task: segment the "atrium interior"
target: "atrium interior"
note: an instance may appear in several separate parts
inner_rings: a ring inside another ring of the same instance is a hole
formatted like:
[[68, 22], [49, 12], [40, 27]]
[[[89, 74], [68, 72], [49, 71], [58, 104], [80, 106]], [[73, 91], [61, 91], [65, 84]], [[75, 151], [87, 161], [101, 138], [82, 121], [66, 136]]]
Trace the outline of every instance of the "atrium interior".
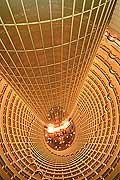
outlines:
[[0, 3], [0, 180], [120, 180], [120, 20], [120, 0], [14, 0], [1, 0]]

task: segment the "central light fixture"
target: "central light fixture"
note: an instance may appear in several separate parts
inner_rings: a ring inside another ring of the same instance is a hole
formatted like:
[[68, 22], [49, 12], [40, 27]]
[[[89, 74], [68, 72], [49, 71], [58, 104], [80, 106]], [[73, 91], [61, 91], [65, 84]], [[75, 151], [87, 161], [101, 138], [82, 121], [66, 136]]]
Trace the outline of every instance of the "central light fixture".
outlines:
[[48, 133], [53, 133], [61, 131], [59, 130], [64, 130], [69, 127], [70, 123], [70, 121], [66, 120], [62, 122], [59, 126], [55, 126], [54, 124], [49, 124], [47, 129]]
[[48, 145], [55, 150], [59, 151], [67, 149], [72, 143], [74, 139], [75, 135], [75, 128], [74, 124], [70, 118], [69, 119], [65, 119], [65, 114], [64, 110], [60, 107], [56, 107], [58, 108], [52, 108], [49, 114], [48, 113], [48, 117], [51, 122], [51, 124], [50, 122], [46, 128], [45, 126], [45, 140]]

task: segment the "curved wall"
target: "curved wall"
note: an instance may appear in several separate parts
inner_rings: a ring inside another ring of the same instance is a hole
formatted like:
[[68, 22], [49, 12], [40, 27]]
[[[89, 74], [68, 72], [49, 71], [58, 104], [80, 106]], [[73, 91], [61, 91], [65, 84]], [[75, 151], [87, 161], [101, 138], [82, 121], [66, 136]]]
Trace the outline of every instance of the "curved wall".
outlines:
[[39, 120], [28, 107], [2, 77], [0, 79], [0, 116], [1, 120], [0, 129], [1, 133], [0, 138], [1, 139], [0, 150], [1, 155], [0, 162], [0, 171], [1, 179], [7, 180], [11, 179], [16, 180], [26, 180], [24, 179], [33, 180], [37, 179], [56, 180], [73, 180], [77, 179], [82, 180], [114, 180], [119, 179], [120, 175], [119, 173], [120, 161], [120, 141], [119, 137], [120, 131], [120, 54], [116, 49], [116, 42], [120, 48], [120, 40], [112, 36], [110, 32], [106, 31], [96, 56], [84, 83], [77, 101], [77, 106], [72, 116], [72, 118], [76, 127], [76, 133], [74, 142], [69, 148], [61, 152], [55, 151], [47, 146], [44, 139], [44, 125], [39, 122]]
[[47, 120], [47, 115], [50, 109], [55, 106], [61, 106], [70, 115], [75, 106], [76, 100], [79, 94], [85, 78], [93, 61], [93, 57], [95, 56], [96, 50], [102, 37], [104, 31], [112, 12], [115, 0], [94, 0], [96, 1], [88, 0], [62, 0], [58, 1], [54, 0], [35, 1], [29, 0], [25, 0], [9, 1], [7, 0], [0, 3], [1, 14], [0, 25], [0, 30], [1, 68], [3, 75], [19, 93], [32, 108], [38, 113], [40, 118], [45, 121]]

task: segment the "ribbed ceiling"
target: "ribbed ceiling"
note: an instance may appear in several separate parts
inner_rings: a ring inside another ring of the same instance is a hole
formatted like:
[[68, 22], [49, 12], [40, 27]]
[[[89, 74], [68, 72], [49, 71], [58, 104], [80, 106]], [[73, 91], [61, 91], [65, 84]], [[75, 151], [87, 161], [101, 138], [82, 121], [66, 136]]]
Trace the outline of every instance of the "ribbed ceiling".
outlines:
[[[77, 180], [119, 180], [120, 178], [120, 115], [120, 39], [108, 29], [105, 31], [106, 26], [110, 20], [115, 1], [111, 0], [63, 0], [59, 1], [55, 0], [8, 0], [0, 1], [0, 13], [1, 17], [0, 22], [0, 79], [0, 180]], [[55, 106], [62, 106], [74, 123], [75, 127], [75, 138], [70, 147], [62, 151], [57, 151], [53, 149], [46, 143], [44, 133], [44, 127], [48, 122], [47, 115], [50, 109]]]
[[[0, 82], [1, 92], [1, 99], [0, 104], [1, 106], [0, 110], [2, 119], [1, 124], [1, 145], [0, 149], [1, 155], [0, 163], [2, 175], [5, 179], [9, 180], [10, 178], [16, 180], [33, 179], [31, 180], [40, 179], [60, 179], [73, 180], [77, 179], [88, 180], [94, 179], [95, 180], [119, 180], [120, 154], [120, 142], [119, 138], [120, 128], [120, 61], [120, 53], [115, 49], [116, 41], [120, 45], [120, 41], [114, 38], [107, 32], [106, 32], [97, 53], [97, 55], [94, 60], [93, 64], [85, 81], [79, 97], [77, 101], [77, 106], [71, 118], [73, 119], [76, 127], [76, 133], [74, 142], [69, 148], [63, 151], [56, 151], [50, 148], [45, 141], [44, 136], [44, 126], [31, 110], [27, 106], [2, 77]], [[112, 44], [110, 40], [112, 37]]]
[[59, 106], [63, 107], [66, 112], [70, 114], [74, 107], [85, 77], [86, 77], [87, 73], [95, 55], [96, 49], [102, 37], [105, 28], [110, 18], [115, 1], [111, 0], [97, 0], [93, 1], [91, 0], [69, 0], [71, 1], [63, 0], [59, 1], [53, 0], [36, 1], [30, 0], [25, 0], [9, 1], [7, 0], [0, 3], [1, 14], [0, 25], [0, 33], [1, 41], [0, 39], [1, 57], [1, 68], [3, 75], [22, 96], [29, 105], [37, 112], [42, 120], [47, 121], [47, 114], [52, 107]]

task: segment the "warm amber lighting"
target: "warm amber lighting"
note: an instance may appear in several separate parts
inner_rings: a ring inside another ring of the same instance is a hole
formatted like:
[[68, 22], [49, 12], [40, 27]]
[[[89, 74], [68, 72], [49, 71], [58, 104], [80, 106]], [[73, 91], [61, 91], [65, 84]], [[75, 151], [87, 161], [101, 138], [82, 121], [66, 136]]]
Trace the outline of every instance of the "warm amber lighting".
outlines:
[[120, 82], [120, 25], [119, 21], [120, 17], [120, 0], [0, 0], [0, 180], [120, 180]]
[[64, 130], [69, 127], [70, 123], [70, 121], [66, 120], [64, 121], [59, 125], [61, 126], [56, 126], [53, 124], [49, 124], [47, 129], [48, 133], [51, 133], [60, 132], [60, 130]]
[[[72, 121], [69, 119], [70, 120], [65, 120], [61, 122], [57, 120], [53, 123], [48, 124], [48, 125], [47, 129], [45, 126], [45, 139], [48, 145], [52, 148], [56, 150], [63, 150], [69, 147], [72, 143], [74, 139], [75, 135], [75, 127]], [[56, 122], [57, 121], [57, 124]]]

